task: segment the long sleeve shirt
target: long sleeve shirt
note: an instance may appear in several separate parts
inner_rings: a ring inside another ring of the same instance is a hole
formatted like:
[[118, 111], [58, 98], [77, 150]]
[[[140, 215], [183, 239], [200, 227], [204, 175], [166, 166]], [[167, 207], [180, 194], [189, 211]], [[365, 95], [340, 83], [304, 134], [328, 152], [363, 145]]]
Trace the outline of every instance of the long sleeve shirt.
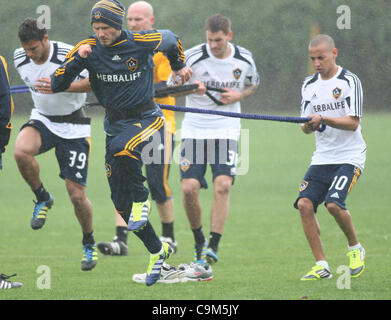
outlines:
[[[157, 50], [164, 53], [170, 62], [172, 70], [179, 70], [185, 66], [184, 61], [185, 59], [181, 43], [177, 36], [168, 30], [150, 30], [137, 33], [126, 30], [122, 30], [121, 34], [115, 43], [110, 46], [103, 46], [95, 35], [81, 42], [66, 56], [66, 60], [56, 71], [52, 76], [51, 87], [54, 92], [63, 91], [67, 89], [74, 78], [84, 69], [88, 69], [91, 87], [97, 98], [104, 108], [114, 110], [130, 110], [135, 106], [154, 99], [154, 90], [153, 57]], [[78, 50], [83, 43], [91, 46], [92, 52], [85, 58], [80, 57]]]

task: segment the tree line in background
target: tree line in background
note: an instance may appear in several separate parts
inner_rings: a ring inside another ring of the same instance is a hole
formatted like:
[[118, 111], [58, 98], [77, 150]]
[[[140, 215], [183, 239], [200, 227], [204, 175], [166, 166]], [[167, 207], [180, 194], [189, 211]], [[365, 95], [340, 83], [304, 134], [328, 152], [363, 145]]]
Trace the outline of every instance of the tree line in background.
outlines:
[[[222, 0], [214, 2], [207, 0], [188, 1], [178, 0], [150, 0], [154, 7], [156, 20], [155, 27], [159, 29], [169, 29], [180, 36], [185, 50], [205, 40], [204, 23], [206, 18], [215, 13], [223, 13], [232, 20], [233, 42], [248, 49], [253, 53], [261, 78], [261, 87], [244, 105], [243, 111], [261, 113], [266, 110], [271, 113], [284, 110], [298, 115], [301, 96], [300, 91], [303, 79], [311, 72], [308, 61], [308, 43], [312, 34], [319, 32], [331, 35], [334, 39], [339, 50], [337, 63], [357, 74], [362, 82], [364, 93], [364, 110], [391, 109], [391, 91], [389, 90], [391, 69], [391, 60], [389, 56], [391, 33], [391, 1], [387, 0], [273, 0]], [[2, 31], [0, 35], [1, 53], [8, 61], [11, 85], [19, 85], [23, 83], [14, 69], [12, 58], [14, 49], [20, 47], [17, 37], [17, 28], [21, 21], [27, 17], [39, 17], [44, 13], [36, 9], [44, 4], [50, 11], [50, 24], [49, 35], [51, 39], [74, 44], [87, 37], [92, 33], [89, 18], [90, 12], [95, 0], [72, 0], [68, 1], [52, 0], [31, 0], [27, 2], [18, 1], [10, 2], [1, 8], [0, 21]], [[16, 112], [31, 109], [31, 98], [26, 94], [15, 95]], [[127, 8], [132, 1], [122, 0], [122, 4]]]

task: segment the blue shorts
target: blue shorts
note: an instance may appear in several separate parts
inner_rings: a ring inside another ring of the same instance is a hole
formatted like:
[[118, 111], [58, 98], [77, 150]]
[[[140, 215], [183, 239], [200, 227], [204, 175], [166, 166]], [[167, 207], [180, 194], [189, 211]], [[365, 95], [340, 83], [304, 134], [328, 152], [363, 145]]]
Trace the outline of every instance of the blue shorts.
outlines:
[[326, 204], [331, 202], [335, 203], [343, 209], [347, 211], [345, 201], [347, 196], [357, 181], [361, 173], [360, 168], [350, 164], [334, 164], [330, 165], [313, 165], [309, 167], [299, 188], [299, 196], [293, 206], [297, 209], [297, 203], [300, 198], [307, 198], [311, 200], [313, 204], [315, 212], [317, 212], [317, 208], [323, 201]]
[[[147, 200], [149, 195], [149, 190], [143, 185], [146, 179], [142, 173], [142, 168], [143, 160], [149, 154], [144, 150], [148, 150], [149, 146], [154, 145], [153, 142], [160, 139], [160, 135], [164, 135], [164, 118], [160, 117], [161, 112], [157, 115], [149, 115], [137, 120], [128, 120], [127, 125], [120, 134], [113, 136], [106, 136], [106, 153], [105, 157], [106, 165], [106, 172], [111, 192], [111, 197], [115, 207], [119, 212], [123, 212], [129, 216], [133, 202], [143, 202]], [[152, 148], [153, 153], [157, 153], [156, 148]]]
[[55, 153], [60, 169], [60, 177], [63, 179], [68, 179], [84, 186], [86, 186], [87, 177], [90, 151], [91, 149], [91, 142], [90, 137], [73, 139], [65, 139], [58, 136], [53, 133], [39, 120], [30, 120], [29, 122], [23, 125], [21, 129], [27, 126], [33, 127], [40, 132], [42, 143], [38, 154], [41, 154], [55, 148]]
[[160, 140], [159, 147], [155, 149], [160, 153], [158, 160], [145, 165], [146, 178], [151, 195], [152, 199], [159, 203], [163, 203], [172, 197], [172, 193], [168, 185], [168, 179], [171, 161], [174, 148], [174, 142], [173, 138], [174, 136], [172, 133], [165, 130]]
[[213, 180], [218, 176], [223, 175], [229, 176], [233, 178], [233, 184], [236, 173], [237, 160], [238, 156], [238, 141], [227, 139], [182, 139], [181, 144], [180, 174], [182, 179], [193, 178], [199, 181], [202, 188], [208, 189], [208, 185], [204, 177], [208, 162], [212, 170]]

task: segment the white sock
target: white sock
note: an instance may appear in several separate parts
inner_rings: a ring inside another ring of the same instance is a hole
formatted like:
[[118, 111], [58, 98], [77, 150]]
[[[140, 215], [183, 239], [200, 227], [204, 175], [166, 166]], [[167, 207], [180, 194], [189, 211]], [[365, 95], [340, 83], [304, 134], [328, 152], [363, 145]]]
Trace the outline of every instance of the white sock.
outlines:
[[322, 260], [319, 261], [318, 262], [317, 260], [316, 265], [320, 265], [324, 267], [325, 269], [330, 270], [329, 266], [327, 262], [328, 261]]
[[362, 247], [363, 246], [359, 243], [353, 246], [349, 246], [348, 244], [348, 249], [350, 250], [361, 249]]

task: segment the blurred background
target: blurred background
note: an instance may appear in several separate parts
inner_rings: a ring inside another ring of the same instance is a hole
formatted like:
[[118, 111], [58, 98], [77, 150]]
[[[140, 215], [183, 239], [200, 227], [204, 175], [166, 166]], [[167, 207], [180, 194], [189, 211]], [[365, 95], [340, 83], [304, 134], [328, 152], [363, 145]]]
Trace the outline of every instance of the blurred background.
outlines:
[[[202, 0], [151, 0], [150, 3], [155, 7], [156, 29], [170, 29], [181, 38], [185, 50], [197, 44], [205, 42], [204, 22], [206, 18], [215, 13], [222, 13], [232, 20], [233, 42], [250, 50], [253, 54], [261, 79], [261, 86], [256, 93], [244, 103], [242, 111], [265, 114], [277, 114], [281, 112], [298, 115], [301, 97], [300, 92], [303, 79], [313, 72], [308, 57], [308, 45], [310, 38], [318, 33], [326, 33], [333, 37], [339, 50], [338, 64], [358, 75], [361, 80], [364, 92], [364, 111], [377, 110], [391, 110], [390, 76], [391, 72], [390, 46], [391, 38], [391, 0], [385, 0], [291, 0], [276, 0], [272, 1], [260, 0], [222, 0], [218, 1]], [[61, 41], [74, 45], [89, 36], [92, 32], [89, 19], [91, 9], [96, 0], [46, 0], [12, 1], [0, 0], [0, 54], [4, 56], [8, 64], [11, 86], [23, 84], [14, 67], [13, 60], [13, 51], [20, 46], [17, 36], [17, 28], [21, 21], [28, 17], [39, 18], [43, 13], [42, 9], [50, 9], [50, 27], [48, 31], [50, 39]], [[28, 113], [32, 106], [30, 93], [14, 94], [15, 106], [15, 114]], [[124, 0], [120, 2], [127, 8], [133, 1]], [[95, 98], [91, 93], [88, 100], [93, 102]], [[177, 105], [183, 105], [183, 100], [177, 99]], [[126, 20], [123, 27], [127, 28]]]

